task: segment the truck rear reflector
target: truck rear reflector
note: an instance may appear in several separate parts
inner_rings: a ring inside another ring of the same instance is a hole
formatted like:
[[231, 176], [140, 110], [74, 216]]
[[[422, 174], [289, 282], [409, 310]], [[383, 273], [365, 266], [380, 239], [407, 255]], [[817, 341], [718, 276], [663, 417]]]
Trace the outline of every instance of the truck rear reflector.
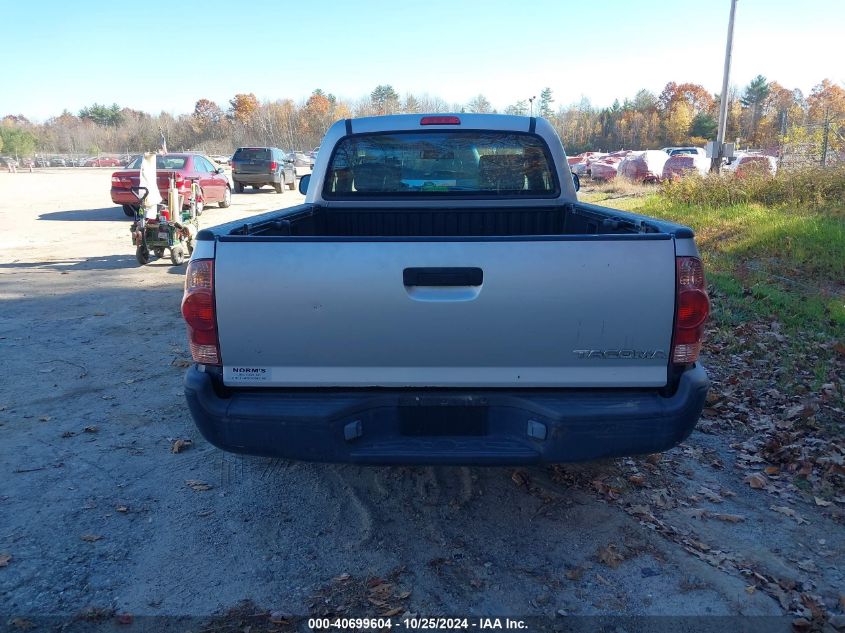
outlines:
[[672, 362], [678, 364], [690, 364], [697, 361], [700, 351], [705, 322], [709, 314], [710, 306], [702, 263], [697, 257], [676, 257], [676, 295], [677, 299], [672, 348]]
[[460, 118], [456, 116], [426, 116], [421, 118], [420, 125], [460, 125], [461, 123]]
[[190, 261], [186, 274], [185, 287], [181, 308], [182, 314], [186, 322], [189, 343], [193, 359], [197, 363], [213, 365], [221, 365], [217, 328], [216, 312], [214, 298], [214, 280], [213, 276], [214, 262], [210, 259], [199, 259]]

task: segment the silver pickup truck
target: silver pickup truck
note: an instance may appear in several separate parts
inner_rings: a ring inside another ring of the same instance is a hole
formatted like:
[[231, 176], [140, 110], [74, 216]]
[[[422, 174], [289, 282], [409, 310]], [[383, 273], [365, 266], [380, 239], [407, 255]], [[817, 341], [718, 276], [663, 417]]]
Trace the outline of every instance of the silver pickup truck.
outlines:
[[233, 452], [309, 460], [385, 464], [508, 464], [575, 461], [667, 450], [688, 436], [701, 414], [709, 382], [698, 358], [709, 301], [691, 228], [579, 202], [560, 139], [543, 118], [462, 113], [458, 115], [400, 115], [339, 121], [328, 130], [311, 176], [303, 178], [304, 204], [201, 231], [187, 273], [182, 307], [194, 361], [185, 378], [186, 401], [201, 432], [214, 445]]

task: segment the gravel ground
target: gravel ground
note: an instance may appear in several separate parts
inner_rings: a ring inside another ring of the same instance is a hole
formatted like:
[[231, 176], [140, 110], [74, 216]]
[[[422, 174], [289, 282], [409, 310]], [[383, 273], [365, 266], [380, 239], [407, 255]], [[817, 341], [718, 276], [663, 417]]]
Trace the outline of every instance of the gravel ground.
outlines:
[[[815, 610], [841, 614], [845, 599], [845, 533], [836, 517], [818, 507], [748, 486], [727, 435], [695, 432], [688, 442], [663, 456], [560, 468], [381, 468], [299, 463], [226, 455], [205, 442], [193, 425], [182, 397], [181, 380], [188, 354], [179, 308], [184, 269], [164, 260], [137, 266], [125, 216], [108, 198], [110, 170], [67, 170], [0, 175], [0, 359], [0, 620], [48, 615], [71, 618], [81, 613], [212, 616], [246, 601], [274, 614], [389, 613], [499, 615], [782, 615], [784, 631], [799, 616], [815, 627], [823, 618]], [[204, 227], [302, 201], [298, 192], [235, 194], [231, 209], [208, 208], [200, 220]], [[173, 442], [191, 440], [184, 450], [172, 453]], [[790, 505], [796, 517], [771, 509]]]

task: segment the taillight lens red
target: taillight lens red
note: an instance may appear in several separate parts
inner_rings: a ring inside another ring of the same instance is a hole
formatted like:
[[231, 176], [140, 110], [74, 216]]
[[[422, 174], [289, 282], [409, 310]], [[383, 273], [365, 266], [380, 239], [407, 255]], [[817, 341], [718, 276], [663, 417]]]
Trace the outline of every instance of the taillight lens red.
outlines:
[[270, 170], [272, 171], [277, 169], [278, 165], [279, 164], [275, 161], [271, 161], [270, 164]]
[[702, 262], [697, 257], [676, 257], [676, 290], [677, 300], [672, 349], [672, 362], [679, 364], [689, 364], [695, 362], [699, 357], [705, 322], [709, 314], [710, 308]]
[[185, 288], [181, 307], [182, 315], [186, 322], [189, 342], [193, 359], [197, 363], [213, 365], [221, 364], [217, 332], [216, 313], [214, 300], [213, 259], [197, 259], [190, 262], [186, 271]]

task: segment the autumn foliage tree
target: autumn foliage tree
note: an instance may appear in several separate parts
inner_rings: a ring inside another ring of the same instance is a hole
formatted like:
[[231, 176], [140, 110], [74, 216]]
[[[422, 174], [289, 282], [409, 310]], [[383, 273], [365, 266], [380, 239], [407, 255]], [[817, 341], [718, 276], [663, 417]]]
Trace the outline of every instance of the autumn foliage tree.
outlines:
[[[198, 99], [192, 112], [177, 116], [164, 112], [153, 114], [127, 108], [94, 104], [82, 109], [78, 116], [67, 111], [42, 123], [31, 123], [23, 114], [7, 115], [0, 120], [4, 154], [29, 155], [33, 152], [84, 154], [95, 152], [132, 153], [156, 147], [161, 128], [171, 150], [200, 150], [212, 153], [228, 153], [243, 145], [273, 145], [288, 150], [306, 150], [316, 146], [334, 120], [378, 114], [470, 111], [491, 113], [496, 107], [481, 93], [462, 103], [451, 103], [428, 93], [399, 95], [390, 84], [381, 84], [357, 100], [343, 100], [318, 88], [300, 103], [290, 99], [260, 102], [253, 93], [235, 94], [224, 108], [207, 98]], [[669, 145], [701, 145], [715, 137], [720, 95], [711, 94], [697, 83], [669, 81], [658, 94], [643, 89], [606, 107], [595, 107], [586, 97], [574, 104], [555, 107], [551, 88], [541, 89], [533, 112], [544, 116], [556, 129], [570, 155], [586, 150], [655, 149]], [[845, 155], [845, 90], [842, 85], [825, 79], [808, 95], [758, 76], [739, 92], [734, 87], [729, 92], [727, 140], [782, 155], [784, 163], [794, 158], [818, 162], [824, 154], [829, 161]], [[525, 115], [530, 111], [526, 99], [515, 95], [503, 112]]]
[[230, 101], [230, 116], [237, 122], [243, 124], [250, 124], [258, 111], [260, 105], [256, 96], [252, 93], [245, 94], [241, 93], [234, 96]]

